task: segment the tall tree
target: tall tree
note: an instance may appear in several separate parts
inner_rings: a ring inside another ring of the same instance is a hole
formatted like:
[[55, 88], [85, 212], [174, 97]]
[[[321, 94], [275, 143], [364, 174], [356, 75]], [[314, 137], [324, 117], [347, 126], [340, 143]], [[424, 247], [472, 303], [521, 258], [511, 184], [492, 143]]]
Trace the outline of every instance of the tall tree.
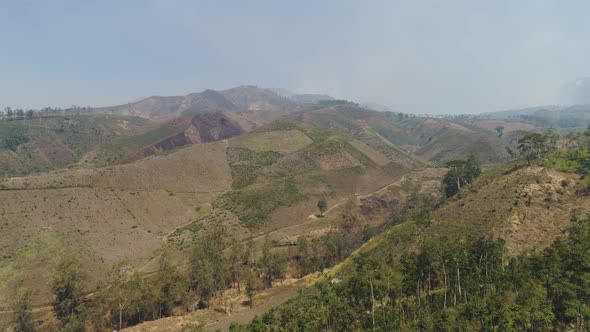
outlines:
[[31, 302], [32, 294], [30, 290], [25, 288], [19, 288], [16, 294], [15, 300], [12, 307], [13, 311], [14, 319], [14, 332], [34, 332], [34, 325], [32, 315], [32, 306]]
[[230, 251], [229, 264], [230, 273], [231, 277], [232, 287], [237, 287], [239, 292], [241, 292], [240, 284], [239, 280], [240, 280], [243, 268], [247, 263], [248, 258], [247, 256], [248, 254], [241, 242], [237, 242], [231, 247]]
[[183, 274], [180, 273], [177, 268], [170, 263], [167, 253], [160, 256], [159, 269], [156, 281], [156, 285], [158, 296], [158, 317], [166, 316], [170, 315], [175, 302], [180, 300], [187, 287], [186, 279]]
[[547, 138], [546, 136], [538, 133], [532, 133], [526, 135], [519, 140], [518, 150], [519, 150], [521, 155], [524, 156], [529, 166], [531, 165], [531, 161], [539, 157], [545, 150], [545, 145]]
[[254, 304], [254, 295], [257, 289], [257, 286], [258, 280], [251, 268], [250, 268], [246, 270], [245, 275], [246, 290], [246, 294], [248, 297], [250, 308], [252, 308]]
[[459, 192], [462, 186], [472, 183], [473, 180], [481, 174], [481, 164], [478, 155], [472, 152], [471, 152], [466, 160], [454, 160], [447, 162], [446, 166], [447, 166], [449, 170], [443, 179], [443, 186], [446, 196], [450, 197]]
[[68, 322], [70, 317], [81, 314], [83, 310], [83, 293], [87, 276], [77, 255], [65, 254], [59, 261], [50, 282], [50, 286], [54, 297], [53, 306], [53, 310], [57, 318], [65, 324]]
[[209, 226], [202, 235], [199, 242], [195, 244], [190, 259], [190, 282], [191, 288], [199, 294], [203, 303], [207, 305], [210, 298], [218, 291], [226, 289], [226, 277], [228, 269], [226, 260], [222, 253], [224, 247], [224, 243], [223, 239], [226, 235], [225, 229], [220, 223], [216, 223]]

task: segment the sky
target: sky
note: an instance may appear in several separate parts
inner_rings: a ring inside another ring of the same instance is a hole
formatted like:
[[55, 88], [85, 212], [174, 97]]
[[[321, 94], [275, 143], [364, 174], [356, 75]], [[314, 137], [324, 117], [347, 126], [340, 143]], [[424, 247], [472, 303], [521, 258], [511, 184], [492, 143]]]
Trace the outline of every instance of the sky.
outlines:
[[547, 104], [568, 103], [562, 98], [563, 86], [579, 78], [590, 76], [590, 1], [503, 0], [377, 1], [326, 0], [322, 1], [261, 1], [103, 0], [99, 1], [73, 0], [0, 0], [0, 107], [38, 108], [48, 106], [105, 106], [124, 103], [153, 95], [182, 95], [207, 89], [223, 89], [241, 85], [284, 88], [300, 93], [326, 93], [338, 98], [381, 104], [396, 110], [415, 113], [475, 113]]

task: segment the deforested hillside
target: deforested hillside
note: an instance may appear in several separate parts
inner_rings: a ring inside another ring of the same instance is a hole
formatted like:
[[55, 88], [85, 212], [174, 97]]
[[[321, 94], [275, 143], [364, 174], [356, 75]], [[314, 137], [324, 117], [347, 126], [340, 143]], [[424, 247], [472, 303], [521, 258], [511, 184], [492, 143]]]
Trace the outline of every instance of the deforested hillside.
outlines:
[[0, 302], [6, 303], [12, 295], [11, 290], [17, 284], [35, 289], [35, 303], [47, 303], [51, 298], [48, 293], [47, 284], [57, 256], [65, 252], [78, 252], [84, 260], [86, 269], [92, 272], [92, 282], [103, 280], [114, 263], [125, 260], [132, 266], [138, 267], [163, 245], [162, 239], [167, 233], [201, 215], [196, 209], [231, 187], [231, 172], [226, 160], [226, 143], [195, 145], [169, 155], [147, 158], [135, 163], [98, 169], [78, 169], [50, 172], [35, 176], [7, 179], [0, 183], [0, 229], [0, 244], [3, 255], [0, 259]]
[[[197, 310], [197, 316], [229, 311], [228, 301], [240, 311], [249, 312], [241, 290], [250, 281], [251, 291], [264, 297], [276, 292], [285, 300], [308, 281], [312, 272], [335, 266], [367, 241], [389, 227], [412, 230], [409, 248], [421, 245], [425, 233], [413, 232], [412, 217], [442, 234], [462, 224], [450, 222], [456, 217], [483, 221], [472, 229], [480, 234], [496, 234], [498, 222], [476, 207], [488, 198], [501, 205], [513, 199], [498, 188], [469, 179], [470, 189], [481, 188], [481, 194], [460, 190], [474, 199], [474, 203], [451, 199], [431, 214], [426, 213], [440, 204], [446, 189], [441, 181], [450, 166], [453, 175], [465, 160], [486, 164], [508, 160], [507, 147], [517, 148], [509, 128], [505, 136], [476, 122], [418, 117], [402, 113], [376, 112], [342, 100], [323, 101], [317, 104], [280, 104], [283, 97], [271, 96], [273, 91], [244, 86], [228, 91], [226, 99], [237, 107], [231, 110], [205, 109], [157, 122], [129, 115], [79, 114], [68, 121], [93, 121], [123, 128], [104, 140], [80, 137], [91, 143], [83, 155], [65, 167], [20, 177], [7, 177], [0, 180], [0, 210], [1, 250], [6, 253], [0, 259], [0, 298], [9, 300], [18, 286], [33, 289], [33, 304], [47, 328], [60, 325], [49, 318], [52, 295], [48, 282], [70, 253], [76, 252], [82, 268], [90, 274], [80, 292], [104, 296], [106, 302], [99, 304], [89, 296], [86, 301], [102, 311], [92, 311], [100, 330], [118, 328], [113, 319], [116, 291], [127, 292], [116, 287], [148, 287], [166, 263], [178, 285], [178, 292], [168, 294], [170, 302], [156, 315], [149, 298], [134, 303], [147, 306], [140, 312], [121, 311], [123, 326], [131, 326], [149, 320]], [[533, 234], [538, 224], [529, 222], [522, 214], [558, 218], [562, 211], [521, 210], [521, 205], [511, 215], [497, 214], [513, 223], [499, 230], [510, 235], [514, 228]], [[510, 253], [531, 249], [535, 241], [524, 241], [528, 235], [514, 235], [506, 247]], [[229, 267], [227, 260], [236, 244], [251, 247], [250, 257]], [[206, 289], [199, 282], [208, 268], [214, 268], [217, 280]], [[540, 238], [552, 239], [567, 221], [561, 219]], [[199, 247], [214, 232], [218, 249]], [[537, 193], [550, 191], [543, 186], [528, 203], [549, 199]], [[270, 286], [286, 279], [295, 284], [275, 290]], [[563, 191], [561, 195], [576, 204], [575, 191]], [[113, 269], [124, 269], [126, 277], [113, 280]], [[549, 174], [554, 188], [562, 175]], [[0, 311], [0, 322], [10, 310], [5, 306]], [[513, 171], [539, 173], [538, 169], [530, 168]], [[498, 182], [513, 185], [520, 180], [509, 179]], [[475, 207], [460, 215], [465, 204]], [[75, 125], [67, 128], [73, 133], [80, 132]], [[538, 175], [521, 176], [526, 182]], [[203, 318], [211, 327], [216, 324], [209, 318]], [[523, 182], [523, 192], [531, 189]], [[58, 116], [53, 121], [69, 120]]]

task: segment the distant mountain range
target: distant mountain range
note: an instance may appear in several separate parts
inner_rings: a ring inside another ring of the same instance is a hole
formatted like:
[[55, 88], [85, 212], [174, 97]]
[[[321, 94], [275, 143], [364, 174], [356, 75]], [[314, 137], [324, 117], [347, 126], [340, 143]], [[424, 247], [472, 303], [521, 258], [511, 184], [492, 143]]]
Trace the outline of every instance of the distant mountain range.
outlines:
[[551, 127], [560, 127], [564, 128], [583, 127], [590, 125], [590, 104], [579, 104], [581, 105], [563, 106], [550, 105], [513, 110], [502, 111], [483, 114], [477, 117], [481, 119], [491, 119], [506, 120], [521, 121], [540, 126]]
[[301, 104], [313, 104], [323, 100], [335, 100], [331, 96], [320, 94], [296, 94], [284, 89], [269, 89], [252, 86], [240, 86], [234, 88], [218, 91], [209, 89], [202, 92], [189, 94], [185, 96], [153, 96], [131, 103], [107, 107], [94, 108], [94, 111], [124, 115], [132, 115], [147, 118], [160, 118], [169, 119], [189, 114], [193, 114], [205, 111], [230, 111], [249, 110], [268, 111], [272, 110], [277, 112], [297, 110]]

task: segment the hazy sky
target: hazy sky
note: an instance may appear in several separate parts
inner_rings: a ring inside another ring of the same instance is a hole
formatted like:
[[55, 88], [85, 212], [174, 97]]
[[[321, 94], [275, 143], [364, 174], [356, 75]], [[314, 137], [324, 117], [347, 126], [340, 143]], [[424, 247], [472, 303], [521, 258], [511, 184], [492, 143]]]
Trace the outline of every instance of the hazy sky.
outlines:
[[149, 0], [53, 1], [0, 0], [0, 106], [26, 107], [117, 104], [152, 95], [177, 95], [200, 91], [207, 88], [222, 89], [244, 84], [266, 87], [282, 87], [298, 92], [318, 92], [362, 102], [374, 102], [412, 113], [478, 112], [558, 102], [559, 90], [564, 83], [590, 74], [590, 1], [497, 0], [491, 1], [344, 1], [252, 1], [201, 1]]

